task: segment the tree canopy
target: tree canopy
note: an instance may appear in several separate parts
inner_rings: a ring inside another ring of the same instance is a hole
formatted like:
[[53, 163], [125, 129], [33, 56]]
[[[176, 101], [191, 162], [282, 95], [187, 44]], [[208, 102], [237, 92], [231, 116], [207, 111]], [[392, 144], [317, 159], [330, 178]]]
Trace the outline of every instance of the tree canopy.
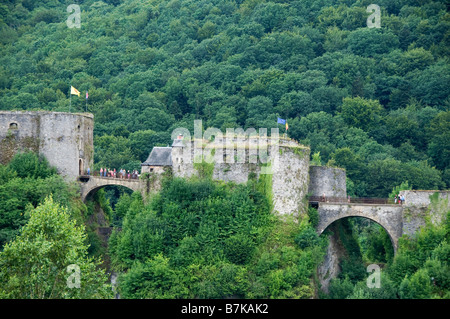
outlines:
[[[315, 1], [232, 1], [216, 0], [138, 1], [85, 1], [81, 3], [81, 28], [69, 28], [66, 23], [68, 17], [65, 1], [40, 1], [10, 0], [0, 6], [0, 109], [41, 109], [59, 111], [68, 111], [70, 84], [89, 95], [87, 109], [95, 115], [95, 168], [106, 167], [137, 169], [153, 147], [170, 145], [170, 132], [177, 127], [192, 128], [192, 119], [202, 119], [205, 127], [213, 126], [224, 130], [228, 127], [275, 127], [277, 116], [287, 119], [289, 126], [288, 135], [312, 147], [311, 154], [320, 151], [325, 164], [339, 148], [348, 147], [367, 165], [372, 161], [390, 158], [410, 167], [416, 161], [425, 161], [442, 176], [448, 168], [448, 84], [449, 74], [447, 37], [449, 25], [446, 1], [381, 1], [381, 28], [369, 28], [366, 23], [368, 14], [364, 0], [353, 3], [337, 0]], [[351, 176], [358, 196], [385, 196], [389, 194], [376, 192], [367, 169]], [[304, 124], [321, 125], [322, 117], [313, 114], [325, 112], [336, 125], [317, 131], [306, 130]], [[85, 96], [72, 96], [73, 111], [85, 111]], [[362, 152], [361, 145], [345, 134], [357, 134], [373, 147]], [[433, 183], [442, 188], [448, 188], [448, 178]], [[398, 184], [386, 180], [387, 191]]]

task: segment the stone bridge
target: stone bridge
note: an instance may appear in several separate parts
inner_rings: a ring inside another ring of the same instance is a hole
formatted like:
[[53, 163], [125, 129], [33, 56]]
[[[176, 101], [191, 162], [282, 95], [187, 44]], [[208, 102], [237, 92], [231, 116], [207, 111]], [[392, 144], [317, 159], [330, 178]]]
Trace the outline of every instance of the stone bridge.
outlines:
[[143, 195], [147, 190], [147, 183], [139, 179], [126, 179], [106, 177], [92, 176], [79, 176], [79, 180], [81, 183], [81, 197], [84, 202], [88, 197], [92, 195], [101, 188], [107, 186], [122, 186], [127, 188], [133, 191], [140, 191]]
[[319, 223], [317, 227], [317, 231], [319, 235], [323, 233], [327, 227], [337, 220], [348, 217], [362, 217], [367, 218], [381, 225], [386, 231], [390, 237], [395, 252], [397, 251], [398, 245], [398, 240], [403, 234], [403, 224], [404, 220], [403, 215], [403, 206], [400, 205], [378, 204], [346, 203], [334, 203], [322, 202], [318, 204]]

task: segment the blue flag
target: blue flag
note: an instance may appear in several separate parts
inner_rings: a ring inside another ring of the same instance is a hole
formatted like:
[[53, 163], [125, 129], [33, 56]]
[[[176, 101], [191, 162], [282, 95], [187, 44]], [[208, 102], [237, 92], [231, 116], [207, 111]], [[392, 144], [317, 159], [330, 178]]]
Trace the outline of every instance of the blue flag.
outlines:
[[286, 124], [286, 120], [285, 119], [277, 118], [277, 123], [282, 124]]

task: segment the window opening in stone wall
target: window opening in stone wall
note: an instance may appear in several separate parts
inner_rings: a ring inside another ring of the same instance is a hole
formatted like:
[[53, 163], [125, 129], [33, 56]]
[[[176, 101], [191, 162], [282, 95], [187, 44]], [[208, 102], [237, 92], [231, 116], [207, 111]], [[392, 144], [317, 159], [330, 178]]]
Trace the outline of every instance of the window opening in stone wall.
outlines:
[[13, 130], [18, 129], [18, 124], [16, 123], [10, 123], [9, 125], [9, 129], [15, 129]]

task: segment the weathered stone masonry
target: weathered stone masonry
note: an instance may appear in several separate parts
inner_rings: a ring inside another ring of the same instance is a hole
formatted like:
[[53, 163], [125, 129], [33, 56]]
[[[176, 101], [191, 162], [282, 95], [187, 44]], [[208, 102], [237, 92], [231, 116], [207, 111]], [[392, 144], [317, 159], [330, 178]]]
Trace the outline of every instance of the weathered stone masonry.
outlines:
[[45, 157], [51, 165], [56, 167], [59, 173], [68, 181], [75, 181], [80, 174], [85, 172], [89, 166], [92, 170], [94, 149], [93, 144], [93, 130], [94, 124], [93, 115], [89, 113], [78, 114], [74, 113], [35, 111], [0, 111], [0, 163], [7, 164], [18, 151], [31, 150]]
[[[280, 214], [297, 214], [305, 211], [307, 207], [306, 196], [308, 192], [309, 163], [310, 149], [289, 139], [281, 139], [273, 142], [270, 138], [263, 139], [261, 138], [239, 139], [228, 140], [218, 141], [220, 146], [216, 147], [213, 143], [203, 140], [188, 141], [184, 140], [175, 140], [172, 146], [171, 163], [173, 174], [177, 177], [189, 177], [198, 173], [193, 162], [195, 157], [200, 154], [198, 147], [201, 145], [203, 154], [213, 154], [213, 179], [245, 184], [253, 173], [257, 179], [261, 178], [261, 174], [267, 173], [272, 183], [271, 191], [274, 211]], [[267, 150], [260, 153], [259, 145], [267, 145]]]

